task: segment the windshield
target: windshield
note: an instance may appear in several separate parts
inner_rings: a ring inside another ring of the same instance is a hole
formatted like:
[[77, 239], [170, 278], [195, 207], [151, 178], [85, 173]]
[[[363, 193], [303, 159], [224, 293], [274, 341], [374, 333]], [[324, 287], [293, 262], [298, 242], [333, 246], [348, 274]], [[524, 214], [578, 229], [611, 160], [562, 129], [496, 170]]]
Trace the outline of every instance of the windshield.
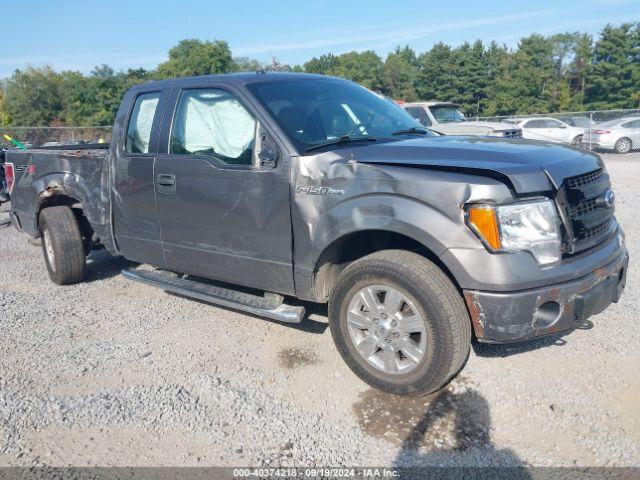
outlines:
[[454, 106], [431, 106], [429, 108], [432, 114], [438, 123], [461, 122], [466, 121], [466, 117]]
[[[272, 81], [248, 84], [247, 87], [252, 93], [267, 109], [294, 144], [302, 151], [330, 142], [334, 142], [346, 136], [350, 139], [366, 138], [391, 140], [395, 132], [419, 128], [424, 137], [434, 135], [424, 131], [420, 124], [395, 103], [354, 83], [335, 79], [307, 79]], [[335, 144], [330, 146], [336, 148], [344, 144]]]

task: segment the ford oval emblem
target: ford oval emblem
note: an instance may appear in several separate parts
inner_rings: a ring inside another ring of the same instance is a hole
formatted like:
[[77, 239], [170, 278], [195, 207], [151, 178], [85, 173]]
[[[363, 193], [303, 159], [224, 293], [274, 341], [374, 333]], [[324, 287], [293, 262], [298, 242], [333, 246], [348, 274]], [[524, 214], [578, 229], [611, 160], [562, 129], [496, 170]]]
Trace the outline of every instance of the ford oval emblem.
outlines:
[[614, 206], [615, 200], [615, 196], [614, 192], [610, 189], [607, 189], [604, 193], [603, 197], [604, 203], [604, 204], [607, 208], [611, 208]]

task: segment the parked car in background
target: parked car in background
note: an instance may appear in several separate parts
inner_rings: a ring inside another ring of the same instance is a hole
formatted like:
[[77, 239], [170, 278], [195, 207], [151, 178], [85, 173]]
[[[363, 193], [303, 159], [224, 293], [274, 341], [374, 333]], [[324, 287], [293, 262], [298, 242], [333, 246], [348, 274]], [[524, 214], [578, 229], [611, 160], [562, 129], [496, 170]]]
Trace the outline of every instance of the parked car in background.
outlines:
[[640, 116], [624, 117], [600, 123], [592, 129], [588, 139], [584, 140], [593, 148], [603, 150], [613, 151], [617, 153], [627, 153], [636, 148], [640, 148]]
[[446, 135], [467, 135], [488, 136], [518, 138], [522, 137], [520, 129], [510, 124], [502, 122], [478, 121], [469, 121], [459, 109], [459, 105], [452, 102], [445, 102], [429, 101], [427, 102], [420, 102], [406, 103], [401, 105], [409, 114], [417, 120], [425, 127]]
[[527, 139], [547, 141], [559, 143], [569, 143], [575, 145], [581, 145], [585, 130], [584, 128], [571, 126], [564, 122], [554, 118], [537, 117], [535, 118], [528, 118], [520, 120], [515, 123], [522, 131], [522, 136]]

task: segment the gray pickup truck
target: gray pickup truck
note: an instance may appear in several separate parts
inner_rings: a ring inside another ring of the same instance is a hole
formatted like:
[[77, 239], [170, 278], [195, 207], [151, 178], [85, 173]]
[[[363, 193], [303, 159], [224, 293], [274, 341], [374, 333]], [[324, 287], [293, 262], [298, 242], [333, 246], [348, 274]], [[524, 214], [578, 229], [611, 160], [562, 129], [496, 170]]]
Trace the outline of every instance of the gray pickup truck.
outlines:
[[328, 303], [329, 324], [336, 346], [351, 370], [374, 387], [398, 394], [424, 394], [442, 387], [464, 367], [473, 337], [482, 342], [511, 342], [574, 329], [618, 299], [624, 287], [628, 262], [623, 233], [614, 216], [614, 198], [605, 165], [597, 155], [573, 147], [501, 138], [434, 136], [398, 106], [349, 81], [304, 74], [256, 73], [177, 79], [136, 86], [127, 92], [118, 111], [110, 144], [67, 148], [56, 147], [7, 152], [7, 159], [16, 174], [11, 187], [13, 225], [34, 237], [40, 237], [50, 279], [61, 285], [83, 281], [89, 251], [98, 248], [155, 267], [125, 270], [125, 277], [187, 296], [283, 322], [302, 322], [305, 302]]

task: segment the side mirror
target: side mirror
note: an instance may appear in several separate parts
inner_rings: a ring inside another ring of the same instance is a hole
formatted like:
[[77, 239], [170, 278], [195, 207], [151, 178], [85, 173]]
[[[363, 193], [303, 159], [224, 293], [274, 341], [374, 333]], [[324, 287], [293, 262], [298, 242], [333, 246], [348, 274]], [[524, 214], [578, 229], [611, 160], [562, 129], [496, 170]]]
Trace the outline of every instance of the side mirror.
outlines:
[[259, 126], [258, 133], [258, 158], [260, 167], [270, 168], [274, 168], [277, 164], [279, 156], [278, 148], [275, 142], [268, 132], [261, 126]]

